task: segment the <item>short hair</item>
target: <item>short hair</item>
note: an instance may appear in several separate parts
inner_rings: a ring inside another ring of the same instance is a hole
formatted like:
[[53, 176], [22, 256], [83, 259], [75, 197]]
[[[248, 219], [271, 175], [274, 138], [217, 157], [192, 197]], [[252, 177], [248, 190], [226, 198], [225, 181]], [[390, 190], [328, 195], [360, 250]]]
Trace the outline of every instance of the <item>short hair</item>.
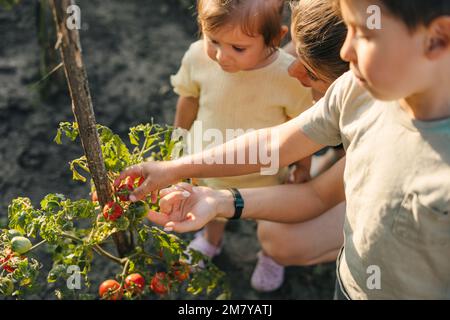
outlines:
[[308, 64], [321, 75], [325, 76], [329, 81], [333, 81], [349, 70], [349, 63], [341, 59], [340, 55], [340, 51], [345, 41], [347, 29], [341, 17], [338, 9], [328, 0], [295, 0], [291, 1], [293, 35], [297, 41], [296, 50], [300, 58]]
[[441, 16], [450, 16], [450, 0], [379, 0], [384, 7], [394, 16], [401, 19], [408, 27], [408, 28], [413, 30], [422, 25], [427, 26], [431, 24], [433, 20]]
[[[444, 16], [450, 16], [450, 0], [378, 0], [376, 1], [389, 12], [393, 16], [404, 22], [408, 29], [413, 30], [420, 26], [428, 26], [437, 18]], [[333, 0], [339, 7], [340, 0]]]
[[279, 47], [281, 42], [281, 37], [280, 39], [283, 18], [284, 0], [198, 0], [197, 6], [198, 16], [198, 21], [200, 29], [209, 32], [214, 32], [228, 24], [240, 25], [243, 32], [247, 35], [254, 36], [259, 34], [263, 36], [265, 45], [274, 48]]

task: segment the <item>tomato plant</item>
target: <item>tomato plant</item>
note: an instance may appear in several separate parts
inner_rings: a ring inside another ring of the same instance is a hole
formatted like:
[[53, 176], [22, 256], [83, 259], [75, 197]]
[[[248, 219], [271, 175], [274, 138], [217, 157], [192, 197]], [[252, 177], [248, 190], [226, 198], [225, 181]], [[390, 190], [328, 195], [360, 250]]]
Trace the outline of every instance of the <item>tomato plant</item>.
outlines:
[[[51, 253], [52, 265], [46, 277], [48, 283], [63, 284], [54, 291], [58, 298], [93, 298], [117, 300], [124, 299], [171, 298], [187, 295], [210, 297], [229, 297], [228, 285], [224, 279], [224, 273], [201, 254], [187, 249], [187, 243], [175, 235], [166, 233], [158, 227], [152, 225], [144, 218], [149, 209], [158, 210], [158, 206], [148, 199], [134, 203], [128, 202], [128, 193], [143, 183], [142, 177], [133, 181], [125, 180], [112, 196], [113, 201], [101, 208], [93, 182], [87, 179], [89, 170], [87, 158], [83, 156], [70, 162], [73, 179], [89, 183], [90, 199], [69, 199], [60, 193], [50, 194], [40, 201], [39, 206], [34, 206], [29, 198], [21, 197], [14, 199], [8, 207], [9, 229], [0, 230], [0, 295], [23, 298], [41, 286], [38, 279], [43, 267], [34, 250], [44, 244]], [[130, 148], [106, 126], [97, 125], [105, 167], [108, 173], [108, 183], [112, 184], [122, 170], [143, 161], [154, 161], [169, 160], [178, 142], [172, 138], [172, 128], [149, 123], [131, 128], [129, 134]], [[102, 283], [98, 290], [90, 290], [91, 285], [90, 276], [93, 258], [99, 256], [117, 263], [117, 272], [114, 277]], [[133, 250], [123, 257], [117, 257], [107, 249], [114, 234], [119, 231], [127, 232], [132, 240]], [[77, 123], [60, 123], [55, 140], [59, 145], [64, 136], [75, 142], [79, 134]], [[77, 289], [65, 288], [70, 274], [66, 271], [75, 265], [84, 285]], [[203, 267], [199, 267], [201, 261], [208, 261]]]

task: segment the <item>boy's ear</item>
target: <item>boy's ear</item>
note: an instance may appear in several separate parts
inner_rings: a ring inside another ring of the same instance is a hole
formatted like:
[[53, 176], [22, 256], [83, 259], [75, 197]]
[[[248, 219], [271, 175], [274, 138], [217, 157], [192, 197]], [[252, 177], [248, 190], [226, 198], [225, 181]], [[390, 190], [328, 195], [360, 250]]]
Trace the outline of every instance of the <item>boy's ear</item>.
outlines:
[[285, 25], [282, 25], [281, 29], [280, 38], [280, 43], [283, 40], [289, 31], [289, 27]]
[[428, 28], [428, 34], [426, 46], [426, 56], [430, 59], [434, 60], [438, 59], [443, 55], [450, 52], [450, 17], [445, 16], [436, 19], [432, 22]]

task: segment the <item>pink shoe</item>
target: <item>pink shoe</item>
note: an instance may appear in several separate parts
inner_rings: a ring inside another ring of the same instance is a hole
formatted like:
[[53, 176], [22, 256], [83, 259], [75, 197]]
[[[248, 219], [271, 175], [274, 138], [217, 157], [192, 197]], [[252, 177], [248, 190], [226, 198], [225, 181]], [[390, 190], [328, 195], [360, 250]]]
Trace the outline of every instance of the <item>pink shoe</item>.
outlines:
[[218, 246], [219, 247], [215, 246], [209, 242], [207, 240], [204, 236], [204, 235], [203, 231], [201, 231], [196, 233], [195, 238], [196, 239], [192, 240], [188, 247], [188, 249], [192, 249], [198, 251], [208, 257], [212, 258], [220, 254], [222, 249], [222, 245]]
[[274, 291], [280, 288], [283, 283], [284, 279], [284, 266], [280, 265], [268, 256], [266, 256], [261, 250], [258, 254], [258, 260], [255, 268], [251, 278], [251, 284], [254, 289], [261, 292], [269, 292]]

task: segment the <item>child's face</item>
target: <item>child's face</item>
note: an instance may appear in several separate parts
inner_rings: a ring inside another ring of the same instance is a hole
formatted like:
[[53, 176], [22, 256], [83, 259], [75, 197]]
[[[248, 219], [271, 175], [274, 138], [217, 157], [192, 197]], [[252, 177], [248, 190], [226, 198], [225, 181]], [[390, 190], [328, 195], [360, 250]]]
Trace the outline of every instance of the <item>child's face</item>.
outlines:
[[217, 32], [212, 33], [203, 31], [205, 42], [205, 48], [206, 52], [211, 59], [217, 62], [224, 71], [232, 73], [257, 69], [266, 65], [271, 52], [269, 48], [265, 46], [263, 35], [259, 35], [252, 37], [243, 33], [240, 26], [230, 26], [219, 29]]
[[347, 38], [341, 52], [341, 56], [343, 60], [350, 62], [351, 69], [357, 78], [360, 85], [364, 87], [376, 98], [382, 100], [396, 100], [409, 97], [422, 90], [425, 82], [422, 76], [430, 72], [425, 72], [427, 65], [424, 53], [424, 46], [425, 40], [424, 33], [419, 30], [412, 33], [402, 21], [393, 17], [388, 13], [381, 11], [381, 29], [370, 30], [367, 26], [370, 16], [367, 12], [369, 1], [341, 0], [341, 6], [343, 18], [348, 28]]

